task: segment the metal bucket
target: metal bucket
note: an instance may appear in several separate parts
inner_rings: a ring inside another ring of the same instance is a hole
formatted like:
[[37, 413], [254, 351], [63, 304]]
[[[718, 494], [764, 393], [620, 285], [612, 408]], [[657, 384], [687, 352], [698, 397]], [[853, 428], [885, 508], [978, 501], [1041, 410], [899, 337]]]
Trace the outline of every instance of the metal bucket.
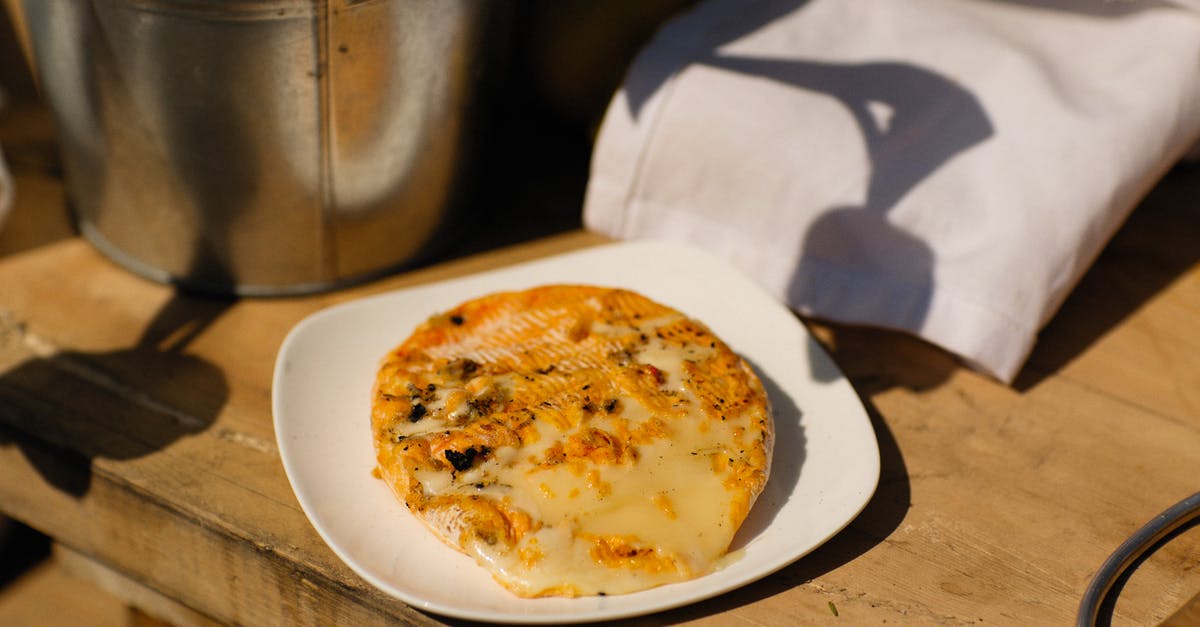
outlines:
[[201, 290], [255, 295], [309, 292], [371, 276], [421, 259], [437, 242], [457, 211], [482, 78], [495, 50], [491, 40], [501, 16], [498, 2], [475, 0], [23, 0], [24, 18], [33, 46], [40, 84], [56, 118], [70, 198], [82, 234], [113, 259], [144, 276]]

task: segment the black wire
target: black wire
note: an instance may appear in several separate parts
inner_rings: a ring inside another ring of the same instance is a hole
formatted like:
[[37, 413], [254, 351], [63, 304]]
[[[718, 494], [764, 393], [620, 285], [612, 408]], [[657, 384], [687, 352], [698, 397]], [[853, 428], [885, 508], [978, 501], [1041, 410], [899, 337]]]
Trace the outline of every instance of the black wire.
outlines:
[[1103, 564], [1086, 590], [1081, 602], [1076, 621], [1077, 627], [1093, 627], [1096, 623], [1100, 608], [1106, 597], [1117, 581], [1129, 566], [1142, 556], [1159, 541], [1184, 525], [1200, 518], [1200, 491], [1161, 513], [1123, 542]]

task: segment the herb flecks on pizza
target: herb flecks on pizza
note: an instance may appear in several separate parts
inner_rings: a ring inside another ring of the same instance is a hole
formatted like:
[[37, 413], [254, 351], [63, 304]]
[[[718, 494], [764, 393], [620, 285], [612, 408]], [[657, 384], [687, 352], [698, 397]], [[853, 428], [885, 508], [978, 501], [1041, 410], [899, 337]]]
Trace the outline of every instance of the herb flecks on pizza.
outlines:
[[523, 597], [621, 594], [698, 577], [714, 570], [765, 484], [770, 466], [774, 430], [766, 394], [750, 367], [700, 322], [630, 291], [587, 286], [557, 285], [483, 296], [428, 319], [383, 360], [373, 389], [372, 424], [379, 475], [402, 502], [444, 542], [471, 556], [503, 586]]

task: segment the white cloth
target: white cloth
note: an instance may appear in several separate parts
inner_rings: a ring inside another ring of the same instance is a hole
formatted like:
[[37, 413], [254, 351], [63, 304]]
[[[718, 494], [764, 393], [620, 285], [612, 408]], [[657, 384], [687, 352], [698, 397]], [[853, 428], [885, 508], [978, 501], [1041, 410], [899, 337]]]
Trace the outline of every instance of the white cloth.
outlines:
[[585, 226], [618, 238], [666, 238], [691, 242], [725, 257], [803, 315], [906, 330], [958, 354], [976, 369], [1010, 382], [1029, 355], [1037, 334], [1143, 194], [1200, 137], [1200, 14], [1180, 4], [1165, 2], [966, 0], [706, 0], [666, 25], [639, 55], [608, 110], [597, 139], [584, 209]]

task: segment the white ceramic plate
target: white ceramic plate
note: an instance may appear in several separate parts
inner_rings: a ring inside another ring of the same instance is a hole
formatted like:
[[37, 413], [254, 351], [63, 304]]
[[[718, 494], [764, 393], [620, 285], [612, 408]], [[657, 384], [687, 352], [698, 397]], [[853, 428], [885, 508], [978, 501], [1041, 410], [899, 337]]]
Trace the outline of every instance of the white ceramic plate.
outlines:
[[[540, 261], [350, 302], [317, 313], [299, 323], [284, 340], [275, 365], [273, 396], [275, 430], [282, 460], [297, 498], [317, 531], [342, 560], [373, 585], [419, 609], [451, 617], [498, 622], [541, 623], [584, 622], [646, 614], [709, 598], [764, 577], [805, 555], [845, 527], [863, 509], [878, 483], [879, 463], [877, 441], [861, 402], [841, 373], [792, 313], [724, 263], [705, 253], [676, 244], [643, 242], [607, 245]], [[431, 314], [492, 291], [518, 289], [558, 282], [630, 288], [705, 322], [760, 373], [773, 404], [777, 433], [772, 472], [766, 487], [734, 541], [733, 557], [722, 569], [698, 579], [626, 595], [579, 598], [519, 599], [502, 588], [469, 558], [438, 542], [371, 473], [375, 461], [369, 427], [369, 394], [379, 360]]]

